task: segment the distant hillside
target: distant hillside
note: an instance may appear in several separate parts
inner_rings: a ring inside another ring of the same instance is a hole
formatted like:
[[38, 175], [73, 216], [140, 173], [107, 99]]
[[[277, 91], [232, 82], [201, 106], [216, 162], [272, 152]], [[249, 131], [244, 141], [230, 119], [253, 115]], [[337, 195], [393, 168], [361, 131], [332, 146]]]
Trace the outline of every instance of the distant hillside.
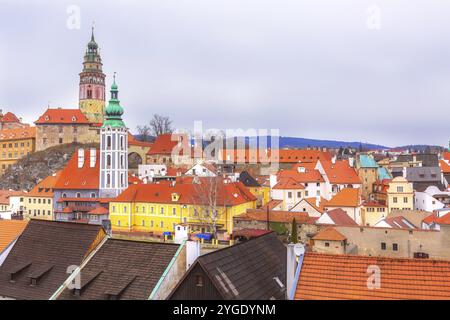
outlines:
[[14, 165], [5, 171], [4, 175], [0, 177], [0, 189], [29, 190], [33, 188], [39, 181], [63, 168], [77, 148], [81, 147], [85, 148], [94, 147], [99, 148], [98, 144], [90, 144], [86, 145], [80, 144], [65, 144], [58, 146], [52, 147], [45, 150], [33, 153], [21, 159]]
[[342, 147], [359, 148], [361, 144], [364, 149], [376, 150], [383, 149], [387, 149], [390, 148], [382, 145], [360, 142], [351, 142], [331, 140], [323, 140], [302, 138], [290, 137], [280, 137], [279, 144], [281, 148], [289, 148], [287, 147], [296, 148], [317, 147], [338, 148]]

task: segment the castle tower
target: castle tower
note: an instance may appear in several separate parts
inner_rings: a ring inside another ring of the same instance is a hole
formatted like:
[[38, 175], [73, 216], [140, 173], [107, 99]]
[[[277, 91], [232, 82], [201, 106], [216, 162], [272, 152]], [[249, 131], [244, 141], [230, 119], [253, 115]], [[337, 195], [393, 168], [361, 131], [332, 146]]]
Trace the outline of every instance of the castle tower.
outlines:
[[84, 59], [82, 72], [80, 73], [79, 96], [79, 109], [85, 114], [89, 121], [96, 123], [102, 123], [103, 119], [105, 104], [105, 75], [102, 70], [102, 61], [99, 52], [98, 46], [94, 38], [94, 29], [92, 28], [91, 40], [88, 44]]
[[128, 130], [122, 120], [123, 110], [118, 99], [118, 88], [115, 82], [115, 75], [114, 81], [111, 87], [111, 98], [105, 112], [105, 119], [102, 127], [100, 131], [100, 197], [110, 198], [117, 196], [128, 187]]

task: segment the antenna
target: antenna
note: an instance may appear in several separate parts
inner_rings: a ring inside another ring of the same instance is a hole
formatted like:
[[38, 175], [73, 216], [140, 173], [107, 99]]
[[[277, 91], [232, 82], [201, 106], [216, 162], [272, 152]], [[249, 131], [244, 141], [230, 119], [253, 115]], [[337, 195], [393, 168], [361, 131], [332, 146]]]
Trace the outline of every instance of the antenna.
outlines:
[[298, 257], [299, 257], [305, 253], [305, 247], [300, 243], [298, 243], [294, 245], [294, 254]]

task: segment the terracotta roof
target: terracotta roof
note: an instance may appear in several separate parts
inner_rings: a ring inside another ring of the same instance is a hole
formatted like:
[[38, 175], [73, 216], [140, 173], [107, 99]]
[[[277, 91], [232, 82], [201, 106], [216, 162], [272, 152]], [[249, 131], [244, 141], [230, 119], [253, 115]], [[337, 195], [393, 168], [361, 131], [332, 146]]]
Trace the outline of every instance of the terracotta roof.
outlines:
[[20, 235], [27, 225], [27, 221], [21, 220], [0, 220], [0, 254]]
[[102, 206], [99, 206], [95, 208], [88, 212], [88, 214], [101, 215], [105, 215], [109, 214], [109, 210], [106, 208]]
[[442, 156], [444, 160], [450, 161], [450, 152], [443, 152]]
[[10, 197], [13, 196], [20, 196], [25, 195], [27, 194], [21, 191], [9, 190], [0, 190], [0, 204], [9, 205], [10, 203]]
[[173, 135], [170, 133], [166, 134], [164, 134], [157, 136], [151, 148], [147, 153], [147, 155], [153, 155], [162, 154], [169, 155], [171, 154], [174, 147], [177, 146], [178, 142], [177, 135]]
[[367, 207], [388, 207], [384, 204], [376, 201], [364, 201], [362, 205], [362, 206]]
[[60, 178], [62, 170], [61, 170], [56, 173], [52, 175], [48, 176], [38, 183], [26, 196], [33, 197], [52, 197], [53, 195], [53, 189], [58, 179]]
[[144, 147], [152, 147], [153, 143], [151, 142], [142, 141], [138, 140], [130, 133], [128, 133], [128, 145]]
[[280, 178], [278, 182], [272, 189], [294, 189], [296, 190], [301, 189], [305, 189], [304, 185], [291, 178]]
[[324, 208], [331, 207], [358, 207], [360, 203], [359, 190], [355, 188], [345, 188], [340, 191], [332, 198], [324, 204]]
[[17, 140], [22, 139], [26, 139], [35, 138], [36, 136], [36, 127], [20, 127], [22, 128], [18, 128], [6, 129], [0, 130], [0, 141]]
[[334, 225], [339, 226], [357, 226], [358, 224], [351, 218], [349, 216], [345, 211], [339, 208], [336, 209], [330, 210], [324, 213], [325, 216], [325, 214], [333, 221]]
[[450, 213], [449, 213], [439, 218], [436, 218], [435, 221], [437, 224], [446, 225], [450, 225]]
[[434, 223], [437, 218], [438, 218], [437, 213], [436, 214], [435, 212], [431, 214], [423, 219], [422, 222], [423, 222], [429, 225], [432, 223]]
[[[105, 235], [103, 228], [98, 225], [79, 224], [75, 223], [37, 220], [31, 219], [0, 268], [0, 296], [4, 296], [24, 300], [47, 300], [63, 283], [68, 277], [67, 270], [69, 266], [80, 265], [83, 260]], [[34, 277], [37, 281], [37, 285], [31, 286], [30, 278]], [[10, 281], [12, 273], [14, 277], [14, 282]]]
[[[311, 217], [305, 212], [281, 211], [277, 210], [269, 211], [269, 221], [274, 222], [291, 223], [295, 217], [297, 224], [313, 224], [318, 218]], [[244, 220], [267, 221], [267, 212], [263, 210], [259, 209], [260, 210], [249, 210], [245, 213], [235, 216], [235, 218]]]
[[[206, 178], [200, 179], [200, 183], [175, 183], [175, 185], [168, 183], [145, 184], [131, 185], [117, 197], [111, 200], [111, 202], [136, 202], [159, 203], [197, 204], [202, 204], [206, 203], [208, 199], [204, 196], [211, 187], [213, 182]], [[217, 198], [216, 200], [218, 204], [228, 206], [241, 204], [252, 201], [256, 201], [256, 197], [240, 182], [230, 183], [224, 183], [218, 182], [217, 191]], [[180, 195], [178, 201], [174, 202], [172, 199], [172, 194]]]
[[323, 229], [311, 239], [316, 240], [320, 240], [339, 241], [343, 241], [347, 239], [347, 238], [332, 227], [328, 227], [324, 229]]
[[316, 202], [316, 198], [304, 198], [305, 201], [309, 204], [315, 209], [319, 212], [322, 213], [325, 211], [324, 207], [324, 203], [327, 201], [321, 197], [320, 198], [319, 206], [317, 206]]
[[226, 148], [221, 151], [221, 158], [227, 161], [252, 163], [272, 161], [272, 162], [287, 163], [310, 162], [315, 162], [318, 160], [331, 160], [331, 153], [316, 150], [294, 149], [289, 149], [269, 150], [262, 152], [256, 148], [236, 149], [226, 149]]
[[90, 123], [84, 114], [78, 109], [62, 109], [60, 108], [56, 109], [52, 109], [48, 108], [44, 113], [44, 114], [39, 117], [35, 124], [88, 124]]
[[135, 176], [130, 173], [132, 172], [129, 172], [128, 177], [128, 183], [131, 184], [138, 184], [143, 183], [141, 179], [140, 178]]
[[0, 117], [0, 122], [5, 123], [20, 123], [20, 121], [18, 117], [13, 113], [9, 112], [7, 112], [7, 113], [1, 116]]
[[443, 160], [440, 160], [439, 163], [439, 165], [443, 173], [447, 174], [450, 173], [450, 164]]
[[[337, 255], [313, 253], [307, 252], [304, 258], [295, 295], [295, 300], [308, 299], [335, 299], [344, 300], [348, 299], [359, 300], [394, 299], [404, 299], [413, 300], [422, 299], [426, 300], [443, 299], [450, 299], [450, 261], [445, 261], [422, 259], [408, 259], [346, 255]], [[371, 269], [379, 268], [381, 273], [379, 287], [369, 289], [368, 284]]]
[[90, 164], [90, 149], [84, 149], [84, 160], [82, 168], [78, 168], [78, 150], [75, 151], [72, 157], [68, 162], [65, 168], [63, 169], [60, 177], [55, 184], [54, 189], [99, 189], [99, 178], [100, 156], [100, 150], [95, 150], [96, 156], [95, 166], [91, 167]]
[[388, 217], [383, 220], [382, 220], [393, 228], [408, 229], [417, 229], [417, 227], [411, 222], [404, 217], [402, 216], [396, 216], [394, 217]]
[[361, 181], [358, 176], [354, 168], [350, 167], [348, 161], [344, 160], [337, 160], [334, 164], [330, 161], [320, 161], [325, 172], [331, 184], [361, 184]]
[[254, 229], [240, 229], [238, 230], [234, 230], [233, 233], [233, 237], [238, 237], [253, 238], [272, 232], [268, 230]]
[[290, 178], [293, 179], [299, 183], [313, 183], [322, 182], [326, 181], [324, 179], [318, 170], [312, 170], [304, 172], [299, 172], [295, 170], [280, 170], [277, 175], [278, 179], [286, 178]]
[[112, 239], [108, 239], [83, 268], [81, 273], [88, 279], [82, 280], [80, 295], [74, 295], [70, 289], [65, 289], [58, 299], [63, 300], [107, 300], [111, 294], [118, 300], [147, 300], [178, 250], [179, 244]]
[[260, 208], [262, 210], [267, 210], [267, 207], [270, 211], [271, 210], [279, 205], [284, 201], [280, 200], [276, 200], [272, 199]]

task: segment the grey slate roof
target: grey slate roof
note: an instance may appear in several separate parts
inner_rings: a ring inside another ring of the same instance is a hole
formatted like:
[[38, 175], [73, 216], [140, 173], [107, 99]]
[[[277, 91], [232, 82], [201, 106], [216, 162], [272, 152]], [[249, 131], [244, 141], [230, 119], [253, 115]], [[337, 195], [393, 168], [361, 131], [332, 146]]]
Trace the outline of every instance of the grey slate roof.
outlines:
[[416, 167], [406, 168], [406, 179], [410, 182], [428, 182], [432, 181], [441, 182], [441, 171], [440, 167], [436, 166], [438, 167]]
[[242, 171], [239, 176], [239, 181], [243, 183], [246, 187], [259, 187], [261, 186], [257, 180], [246, 171]]
[[188, 272], [193, 271], [199, 264], [225, 300], [265, 300], [274, 299], [281, 300], [285, 299], [285, 292], [273, 278], [277, 276], [281, 283], [286, 287], [286, 248], [273, 231], [266, 234], [224, 249], [218, 250], [208, 254], [200, 256]]
[[[17, 241], [6, 259], [0, 268], [0, 296], [4, 296], [17, 299], [25, 299], [36, 300], [49, 299], [68, 277], [67, 268], [72, 265], [79, 266], [96, 242], [105, 235], [101, 226], [76, 223], [48, 221], [31, 220]], [[36, 278], [37, 284], [31, 285], [31, 279]], [[12, 274], [14, 282], [10, 281]]]
[[81, 271], [81, 291], [77, 292], [72, 289], [65, 289], [58, 299], [65, 300], [104, 300], [109, 299], [113, 295], [115, 299], [124, 300], [144, 300], [148, 299], [151, 293], [180, 246], [178, 244], [124, 240], [114, 239], [108, 239], [96, 253]]

